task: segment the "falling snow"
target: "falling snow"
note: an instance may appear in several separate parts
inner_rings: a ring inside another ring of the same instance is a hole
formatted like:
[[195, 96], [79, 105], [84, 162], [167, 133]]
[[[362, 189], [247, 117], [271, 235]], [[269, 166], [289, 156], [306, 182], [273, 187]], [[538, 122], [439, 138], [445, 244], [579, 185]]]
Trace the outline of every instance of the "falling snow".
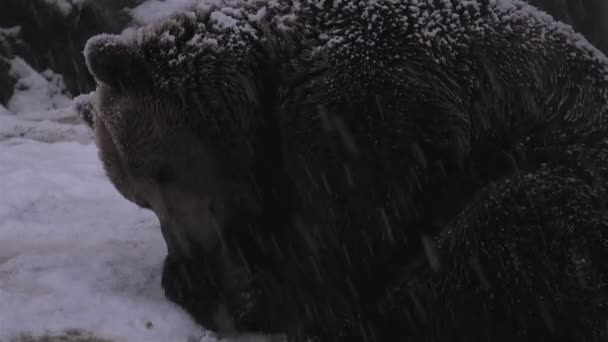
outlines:
[[[17, 81], [10, 101], [0, 106], [0, 268], [0, 340], [8, 340], [21, 334], [60, 334], [68, 329], [77, 329], [101, 338], [116, 341], [215, 341], [215, 337], [193, 322], [187, 314], [164, 297], [159, 280], [166, 251], [157, 219], [151, 212], [140, 209], [120, 196], [103, 172], [90, 131], [76, 114], [74, 108], [96, 100], [91, 94], [74, 98], [66, 90], [62, 77], [50, 69], [38, 72], [21, 57], [10, 58], [10, 76]], [[566, 41], [573, 49], [566, 54], [569, 62], [585, 61], [595, 66], [596, 75], [608, 83], [608, 59], [568, 26], [554, 21], [551, 17], [519, 1], [489, 0], [490, 16], [482, 16], [484, 9], [474, 0], [431, 2], [443, 4], [441, 9], [432, 8], [429, 1], [397, 1], [293, 0], [286, 7], [282, 1], [238, 0], [148, 0], [127, 11], [133, 19], [133, 26], [152, 25], [141, 28], [131, 28], [119, 39], [140, 44], [157, 40], [167, 49], [161, 50], [163, 74], [159, 83], [169, 85], [187, 80], [192, 69], [183, 67], [197, 57], [223, 52], [245, 55], [260, 38], [260, 25], [270, 22], [285, 33], [306, 32], [314, 26], [304, 19], [312, 8], [321, 9], [322, 28], [312, 40], [311, 55], [323, 55], [362, 63], [361, 73], [372, 79], [391, 62], [407, 60], [407, 51], [399, 51], [379, 38], [379, 32], [390, 32], [392, 38], [405, 39], [422, 47], [440, 65], [451, 65], [461, 50], [479, 44], [499, 26], [502, 34], [516, 33], [520, 21], [531, 23], [522, 34], [530, 38], [521, 45], [533, 49], [554, 39]], [[43, 0], [68, 17], [88, 0]], [[442, 267], [434, 241], [426, 235], [422, 240], [426, 258], [435, 272]], [[360, 151], [343, 123], [337, 120], [334, 125], [349, 152], [355, 155]], [[476, 260], [468, 260], [481, 283], [487, 283], [486, 275]], [[95, 40], [106, 42], [109, 48], [117, 36], [102, 35]], [[185, 22], [196, 23], [194, 33], [179, 29]], [[19, 28], [0, 28], [4, 35], [19, 35]], [[161, 24], [150, 24], [176, 13], [182, 13], [181, 19], [167, 19]], [[183, 52], [174, 46], [187, 35]], [[460, 232], [455, 229], [442, 236], [446, 240]], [[586, 265], [587, 259], [579, 257], [575, 264]], [[534, 182], [532, 175], [522, 175], [527, 182]], [[342, 25], [351, 19], [361, 25]], [[500, 253], [510, 248], [499, 243]], [[580, 190], [573, 177], [570, 185]], [[376, 57], [385, 52], [386, 61]], [[391, 232], [389, 220], [385, 217], [387, 229]], [[492, 217], [481, 217], [487, 221], [493, 224]], [[86, 48], [85, 55], [96, 53]], [[498, 201], [504, 198], [499, 196], [489, 200]], [[576, 117], [563, 117], [572, 122]], [[337, 94], [347, 87], [338, 87]]]

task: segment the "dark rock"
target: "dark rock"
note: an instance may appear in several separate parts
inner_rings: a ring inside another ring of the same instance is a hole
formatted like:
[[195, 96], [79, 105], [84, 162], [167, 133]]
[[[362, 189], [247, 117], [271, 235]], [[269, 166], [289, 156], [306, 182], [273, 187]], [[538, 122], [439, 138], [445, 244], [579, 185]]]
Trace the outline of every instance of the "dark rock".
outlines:
[[0, 104], [5, 105], [12, 95], [13, 91], [14, 83], [15, 85], [16, 80], [9, 75], [10, 65], [9, 61], [5, 58], [0, 56]]
[[[10, 43], [3, 49], [22, 57], [37, 70], [43, 70], [49, 68], [64, 76], [67, 88], [71, 94], [77, 94], [87, 92], [93, 89], [94, 84], [86, 69], [82, 52], [85, 43], [89, 37], [102, 32], [115, 33], [119, 32], [127, 26], [131, 19], [124, 8], [136, 6], [144, 0], [129, 0], [89, 1], [79, 6], [74, 6], [69, 13], [62, 12], [58, 7], [48, 4], [42, 0], [23, 1], [19, 0], [2, 0], [0, 4], [0, 27], [9, 27], [20, 26], [22, 39], [30, 48], [24, 47]], [[0, 54], [3, 47], [0, 43]]]
[[31, 50], [21, 38], [21, 31], [19, 26], [13, 26], [15, 27], [5, 28], [0, 27], [0, 104], [5, 105], [12, 95], [14, 86], [17, 80], [9, 74], [10, 68], [10, 60], [16, 56], [28, 55], [32, 54]]

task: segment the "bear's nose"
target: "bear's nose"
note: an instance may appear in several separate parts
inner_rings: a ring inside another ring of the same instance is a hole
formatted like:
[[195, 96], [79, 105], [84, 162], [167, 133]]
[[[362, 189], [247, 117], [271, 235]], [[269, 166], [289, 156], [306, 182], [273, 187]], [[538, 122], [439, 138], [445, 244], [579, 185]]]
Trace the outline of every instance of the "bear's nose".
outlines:
[[227, 216], [226, 207], [221, 198], [213, 198], [197, 196], [190, 194], [186, 195], [181, 193], [164, 196], [160, 206], [157, 208], [156, 213], [166, 233], [163, 233], [169, 249], [170, 248], [177, 253], [190, 256], [197, 253], [210, 253], [221, 242], [224, 222]]

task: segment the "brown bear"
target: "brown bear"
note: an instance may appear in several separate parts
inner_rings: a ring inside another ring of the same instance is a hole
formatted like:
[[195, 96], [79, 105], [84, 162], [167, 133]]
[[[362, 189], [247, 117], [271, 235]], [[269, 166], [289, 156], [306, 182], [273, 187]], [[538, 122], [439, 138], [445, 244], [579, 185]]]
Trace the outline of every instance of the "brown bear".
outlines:
[[84, 49], [87, 65], [98, 83], [94, 109], [89, 108], [101, 159], [111, 181], [126, 198], [157, 213], [168, 250], [162, 282], [167, 297], [185, 308], [201, 325], [217, 331], [285, 332], [290, 340], [351, 341], [596, 341], [606, 330], [608, 223], [605, 207], [607, 164], [608, 59], [569, 27], [518, 0], [369, 0], [215, 0], [195, 3], [188, 10], [144, 28], [118, 36], [103, 35], [92, 38]]

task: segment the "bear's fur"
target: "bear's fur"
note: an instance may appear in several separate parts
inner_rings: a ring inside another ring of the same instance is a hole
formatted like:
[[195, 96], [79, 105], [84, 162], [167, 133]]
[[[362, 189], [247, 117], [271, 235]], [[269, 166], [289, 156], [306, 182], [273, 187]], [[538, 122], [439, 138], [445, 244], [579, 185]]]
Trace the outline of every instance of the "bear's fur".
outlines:
[[496, 0], [445, 1], [383, 0], [214, 0], [194, 4], [190, 10], [123, 36], [99, 35], [88, 42], [85, 52], [88, 68], [99, 82], [93, 124], [101, 158], [111, 181], [126, 198], [157, 213], [168, 249], [162, 281], [167, 297], [185, 308], [201, 325], [220, 331], [286, 332], [293, 341], [315, 336], [322, 341], [594, 341], [603, 337], [606, 319], [608, 223], [604, 206], [607, 175], [608, 59], [570, 28], [520, 1]]

